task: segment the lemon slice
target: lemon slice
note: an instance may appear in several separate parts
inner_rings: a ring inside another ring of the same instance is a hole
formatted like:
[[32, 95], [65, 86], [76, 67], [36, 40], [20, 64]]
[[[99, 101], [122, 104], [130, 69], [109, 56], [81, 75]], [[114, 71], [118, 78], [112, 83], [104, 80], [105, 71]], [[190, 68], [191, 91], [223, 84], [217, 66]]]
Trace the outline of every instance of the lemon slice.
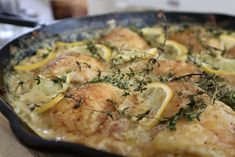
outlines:
[[68, 42], [63, 42], [59, 41], [55, 42], [56, 47], [72, 47], [85, 45], [87, 41], [83, 40], [85, 41]]
[[65, 97], [64, 96], [62, 93], [59, 93], [57, 96], [47, 103], [43, 105], [42, 106], [35, 109], [36, 112], [39, 113], [43, 113], [50, 109], [54, 106]]
[[163, 43], [165, 39], [165, 37], [163, 29], [160, 27], [148, 27], [144, 28], [141, 30], [144, 35], [150, 38], [159, 42], [159, 43]]
[[221, 45], [221, 48], [224, 49], [228, 50], [229, 49], [235, 46], [235, 37], [231, 35], [223, 34], [221, 36], [220, 34], [220, 38], [219, 36], [221, 43], [220, 41]]
[[100, 44], [95, 44], [95, 45], [98, 50], [99, 55], [106, 61], [109, 62], [111, 58], [111, 49], [104, 45]]
[[138, 50], [124, 50], [116, 55], [114, 59], [115, 60], [115, 64], [119, 64], [130, 61], [132, 60], [142, 58], [140, 59], [153, 58], [153, 57], [156, 58], [160, 55], [159, 54], [157, 48], [152, 48], [144, 51]]
[[177, 60], [186, 60], [187, 58], [188, 49], [183, 45], [175, 41], [171, 40], [167, 40], [165, 44], [165, 52], [163, 54], [163, 58]]
[[170, 87], [169, 88], [166, 84], [160, 83], [151, 83], [146, 86], [147, 89], [141, 95], [144, 100], [146, 104], [148, 104], [151, 111], [150, 112], [148, 116], [152, 118], [146, 120], [146, 122], [147, 126], [151, 128], [157, 125], [159, 122], [161, 118], [161, 116], [166, 107], [169, 103], [173, 96], [173, 93]]
[[37, 69], [45, 65], [55, 58], [55, 56], [56, 56], [54, 52], [51, 52], [45, 59], [36, 63], [27, 65], [18, 65], [14, 66], [14, 69], [18, 71], [28, 71]]
[[233, 59], [225, 58], [220, 55], [214, 57], [209, 55], [203, 55], [201, 58], [201, 65], [202, 69], [209, 73], [221, 74], [228, 75], [235, 75], [235, 59]]

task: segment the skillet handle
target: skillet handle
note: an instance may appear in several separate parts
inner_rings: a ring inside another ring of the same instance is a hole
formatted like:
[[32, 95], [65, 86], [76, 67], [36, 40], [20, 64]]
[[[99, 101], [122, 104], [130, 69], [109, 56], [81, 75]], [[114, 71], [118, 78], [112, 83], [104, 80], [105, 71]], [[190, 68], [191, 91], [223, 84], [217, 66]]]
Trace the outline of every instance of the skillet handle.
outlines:
[[39, 25], [36, 21], [32, 21], [30, 20], [24, 19], [20, 17], [8, 15], [0, 14], [0, 19], [1, 23], [11, 24], [20, 26], [31, 27], [35, 27]]

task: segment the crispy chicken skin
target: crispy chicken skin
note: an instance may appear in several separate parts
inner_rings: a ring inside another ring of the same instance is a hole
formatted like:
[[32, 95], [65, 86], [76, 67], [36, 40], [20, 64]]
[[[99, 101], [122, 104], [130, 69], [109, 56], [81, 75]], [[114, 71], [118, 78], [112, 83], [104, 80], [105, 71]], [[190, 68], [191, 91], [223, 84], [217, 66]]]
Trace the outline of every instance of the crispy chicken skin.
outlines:
[[131, 29], [123, 28], [116, 28], [109, 33], [104, 36], [101, 40], [101, 41], [106, 42], [119, 49], [138, 49], [143, 50], [148, 48], [148, 45], [145, 40], [136, 33], [130, 30]]
[[[76, 134], [82, 134], [86, 136], [91, 135], [106, 129], [102, 129], [106, 124], [112, 121], [110, 117], [106, 113], [115, 111], [111, 103], [106, 100], [109, 99], [117, 99], [121, 96], [123, 92], [119, 89], [108, 84], [97, 83], [99, 84], [88, 84], [78, 88], [71, 89], [67, 94], [66, 98], [62, 101], [57, 104], [48, 114], [51, 124], [55, 127], [60, 128], [63, 126], [67, 131], [72, 132]], [[118, 131], [118, 126], [115, 130]], [[87, 124], [93, 124], [91, 125], [85, 125]], [[110, 128], [111, 130], [111, 125]]]
[[[79, 88], [74, 88], [70, 90], [67, 94], [66, 98], [61, 101], [54, 107], [46, 113], [44, 115], [45, 120], [49, 123], [50, 127], [56, 130], [63, 130], [64, 134], [60, 135], [63, 136], [70, 134], [76, 136], [75, 141], [104, 150], [108, 151], [112, 150], [112, 152], [125, 155], [127, 152], [135, 156], [139, 156], [140, 154], [139, 150], [136, 145], [129, 143], [122, 133], [131, 129], [132, 128], [136, 128], [136, 124], [124, 117], [117, 113], [117, 109], [121, 109], [127, 105], [134, 108], [136, 108], [132, 106], [137, 105], [133, 101], [123, 100], [123, 91], [115, 87], [110, 84], [100, 83], [93, 84], [84, 85]], [[110, 100], [115, 101], [115, 104], [112, 104]], [[112, 116], [107, 114], [112, 113]]]
[[95, 58], [87, 55], [75, 54], [70, 54], [66, 55], [62, 55], [57, 58], [50, 63], [43, 69], [41, 70], [40, 74], [48, 77], [64, 76], [68, 74], [72, 80], [70, 81], [72, 82], [76, 82], [83, 83], [88, 81], [97, 76], [99, 70], [104, 70], [105, 66], [102, 62]]
[[176, 41], [186, 46], [187, 46], [187, 48], [191, 49], [195, 52], [196, 52], [200, 53], [203, 49], [203, 47], [200, 41], [197, 37], [197, 30], [189, 29], [184, 30], [186, 31], [180, 32], [176, 32], [172, 33], [169, 35], [169, 39]]
[[[177, 124], [177, 128], [174, 132], [165, 127], [165, 125], [159, 125], [156, 129], [156, 133], [153, 140], [146, 148], [146, 156], [154, 157], [157, 156], [163, 157], [168, 156], [196, 157], [218, 157], [235, 157], [235, 149], [234, 151], [235, 143], [234, 141], [235, 137], [235, 114], [232, 109], [227, 106], [223, 103], [217, 100], [214, 105], [210, 101], [212, 100], [206, 95], [202, 95], [203, 99], [209, 102], [206, 104], [209, 104], [204, 112], [203, 111], [200, 117], [200, 121], [194, 121], [189, 123], [187, 120], [180, 120]], [[174, 115], [179, 109], [181, 107], [185, 106], [189, 101], [188, 95], [192, 95], [198, 93], [199, 89], [195, 87], [188, 83], [178, 82], [178, 81], [167, 84], [172, 88], [174, 92], [174, 96], [170, 103], [167, 107], [164, 113], [163, 117], [168, 117]], [[152, 148], [156, 148], [152, 152]]]

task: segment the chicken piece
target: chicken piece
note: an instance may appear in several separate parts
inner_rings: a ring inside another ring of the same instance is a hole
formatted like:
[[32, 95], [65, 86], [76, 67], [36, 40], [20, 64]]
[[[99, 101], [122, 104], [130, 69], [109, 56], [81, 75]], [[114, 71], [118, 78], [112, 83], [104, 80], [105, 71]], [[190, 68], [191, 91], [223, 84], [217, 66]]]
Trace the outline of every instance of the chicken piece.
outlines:
[[[182, 119], [177, 122], [176, 129], [175, 131], [172, 131], [168, 128], [162, 124], [157, 127], [157, 132], [154, 136], [152, 143], [146, 147], [146, 156], [152, 157], [157, 156], [163, 157], [167, 156], [194, 157], [198, 156], [209, 157], [214, 157], [218, 156], [223, 157], [235, 157], [235, 150], [233, 149], [235, 146], [235, 115], [234, 111], [222, 102], [218, 101], [217, 100], [215, 104], [211, 104], [211, 100], [208, 96], [204, 94], [199, 96], [206, 101], [207, 107], [205, 111], [200, 115], [200, 121], [195, 120], [191, 122], [185, 119]], [[189, 99], [188, 96], [198, 93], [199, 89], [188, 83], [173, 82], [168, 84], [174, 92], [174, 96], [170, 103], [166, 108], [162, 117], [170, 117], [176, 114], [180, 107], [182, 107], [189, 103]]]
[[[114, 107], [106, 99], [113, 99], [119, 97], [123, 94], [123, 91], [109, 84], [96, 83], [98, 84], [90, 84], [84, 85], [79, 88], [77, 88], [70, 90], [65, 99], [57, 104], [48, 114], [49, 120], [53, 126], [53, 127], [58, 128], [64, 127], [64, 129], [75, 134], [79, 134], [78, 133], [86, 135], [90, 135], [94, 134], [99, 131], [103, 131], [101, 129], [107, 121], [111, 123], [111, 118], [107, 114], [114, 111]], [[93, 125], [86, 125], [91, 124]]]
[[92, 79], [98, 75], [100, 71], [104, 69], [105, 65], [101, 62], [95, 58], [87, 55], [73, 54], [69, 54], [71, 55], [64, 55], [60, 56], [48, 64], [45, 68], [41, 70], [40, 74], [47, 77], [51, 77], [53, 78], [58, 77], [67, 76], [70, 82], [73, 82], [84, 83]]
[[135, 49], [144, 50], [148, 48], [148, 45], [146, 41], [136, 33], [126, 28], [116, 28], [109, 33], [104, 36], [101, 40], [102, 41], [109, 43], [113, 46], [119, 49]]
[[169, 39], [176, 41], [184, 45], [189, 49], [193, 48], [192, 49], [194, 53], [195, 52], [200, 53], [203, 49], [203, 47], [201, 43], [197, 37], [196, 30], [191, 29], [187, 29], [182, 32], [181, 31], [179, 32], [174, 32], [170, 34], [169, 35]]
[[[58, 132], [65, 132], [59, 136], [68, 137], [68, 134], [73, 135], [73, 140], [78, 143], [82, 143], [89, 146], [108, 151], [124, 155], [129, 154], [134, 154], [131, 156], [140, 156], [139, 148], [133, 142], [129, 143], [127, 139], [123, 135], [124, 132], [131, 129], [136, 127], [136, 123], [134, 123], [124, 116], [117, 112], [117, 109], [123, 110], [126, 106], [131, 105], [135, 105], [135, 103], [129, 101], [125, 101], [123, 95], [124, 91], [120, 89], [109, 84], [101, 83], [90, 84], [84, 85], [79, 88], [72, 89], [68, 92], [66, 97], [55, 106], [43, 115], [44, 119], [49, 125], [51, 129], [57, 130], [61, 130]], [[139, 135], [137, 132], [145, 133], [143, 129], [141, 130], [133, 131], [137, 137]], [[145, 141], [147, 139], [142, 139]]]
[[165, 61], [161, 60], [163, 61], [158, 61], [159, 65], [159, 67], [157, 67], [154, 69], [154, 73], [160, 76], [163, 76], [168, 74], [171, 73], [176, 77], [183, 76], [181, 75], [186, 75], [192, 73], [199, 73], [200, 71], [199, 67], [191, 63], [189, 63], [182, 61], [171, 61], [169, 60]]
[[227, 58], [235, 58], [235, 46], [231, 48], [225, 53], [224, 57], [225, 56]]
[[[200, 73], [201, 71], [199, 67], [189, 62], [182, 61], [166, 60], [158, 60], [156, 64], [155, 62], [154, 68], [152, 72], [152, 74], [158, 76], [163, 76], [161, 77], [167, 76], [171, 73], [172, 74], [176, 77], [193, 73]], [[118, 66], [121, 70], [125, 72], [129, 72], [130, 71], [129, 67], [134, 71], [141, 71], [147, 68], [148, 62], [148, 60], [139, 60], [141, 61], [132, 62], [127, 64], [123, 64], [119, 66]]]
[[235, 115], [233, 111], [227, 106], [221, 102], [218, 102], [215, 104], [207, 107], [206, 111], [203, 112], [199, 121], [188, 122], [183, 120], [177, 123], [177, 131], [171, 131], [165, 128], [156, 134], [150, 148], [155, 148], [154, 151], [148, 151], [153, 149], [148, 149], [146, 156], [154, 157], [155, 155], [162, 157], [168, 156], [193, 157], [235, 157], [235, 151], [234, 149], [235, 145]]

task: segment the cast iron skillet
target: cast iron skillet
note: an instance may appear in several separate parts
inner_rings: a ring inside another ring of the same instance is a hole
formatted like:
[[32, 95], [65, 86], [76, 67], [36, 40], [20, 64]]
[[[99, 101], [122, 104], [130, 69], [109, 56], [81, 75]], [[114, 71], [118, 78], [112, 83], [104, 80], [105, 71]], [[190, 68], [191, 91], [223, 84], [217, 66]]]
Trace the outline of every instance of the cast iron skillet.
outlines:
[[[91, 34], [97, 30], [109, 27], [110, 20], [115, 20], [117, 26], [132, 26], [139, 27], [150, 26], [158, 23], [162, 23], [162, 18], [163, 12], [153, 11], [147, 11], [145, 12], [119, 13], [115, 13], [103, 15], [79, 18], [75, 18], [59, 21], [49, 25], [45, 25], [37, 27], [32, 31], [17, 38], [8, 43], [0, 49], [0, 87], [1, 91], [0, 100], [0, 110], [7, 119], [8, 119], [13, 132], [20, 141], [27, 146], [45, 151], [59, 152], [58, 151], [75, 156], [110, 157], [116, 157], [119, 155], [112, 154], [87, 147], [83, 145], [76, 144], [65, 142], [50, 141], [42, 139], [38, 136], [23, 123], [6, 101], [4, 97], [5, 85], [4, 87], [3, 74], [4, 72], [11, 69], [9, 65], [11, 59], [20, 60], [25, 57], [34, 54], [36, 49], [40, 47], [44, 43], [50, 44], [54, 40], [62, 40], [67, 41], [80, 40], [86, 38], [80, 33], [87, 32]], [[168, 22], [172, 22], [181, 23], [185, 22], [208, 23], [228, 29], [235, 29], [235, 17], [225, 15], [211, 14], [205, 14], [170, 12], [165, 13]]]

